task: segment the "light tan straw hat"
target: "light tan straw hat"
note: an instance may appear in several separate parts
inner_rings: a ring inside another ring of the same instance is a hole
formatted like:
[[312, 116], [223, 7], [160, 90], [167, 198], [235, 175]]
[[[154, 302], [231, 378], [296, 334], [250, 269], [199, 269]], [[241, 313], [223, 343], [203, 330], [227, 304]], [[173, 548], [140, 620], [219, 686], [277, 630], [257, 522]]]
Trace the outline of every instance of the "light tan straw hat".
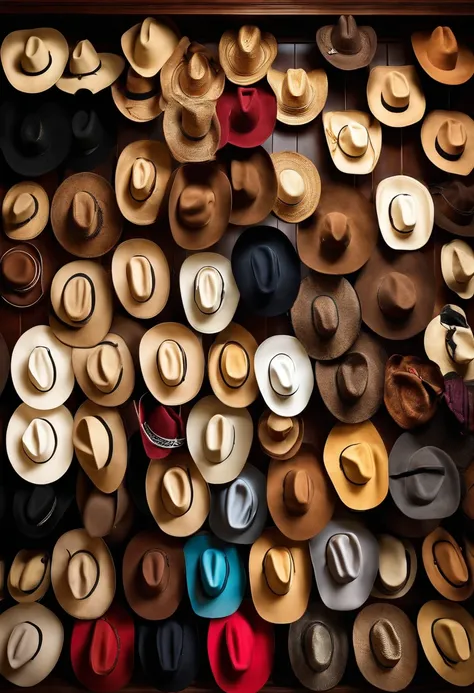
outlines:
[[429, 359], [437, 363], [443, 375], [455, 371], [467, 381], [474, 379], [474, 337], [472, 329], [466, 319], [466, 312], [458, 306], [449, 303], [426, 327], [424, 335], [424, 348]]
[[231, 30], [224, 32], [219, 43], [219, 54], [220, 62], [228, 79], [235, 84], [246, 86], [253, 84], [264, 78], [276, 57], [278, 48], [276, 38], [271, 34], [266, 32], [262, 33], [257, 26], [243, 25], [238, 32]]
[[466, 176], [470, 174], [474, 167], [474, 120], [468, 115], [457, 111], [437, 110], [428, 114], [423, 121], [421, 129], [421, 141], [424, 152], [431, 162], [440, 169], [449, 173]]
[[377, 577], [371, 593], [372, 597], [389, 600], [398, 599], [406, 595], [413, 586], [417, 574], [418, 562], [414, 547], [411, 541], [386, 534], [376, 536], [378, 542], [379, 550], [379, 568]]
[[474, 296], [474, 251], [468, 243], [461, 239], [456, 238], [444, 245], [441, 252], [441, 267], [444, 281], [449, 288], [460, 296], [460, 298], [469, 299]]
[[470, 79], [474, 73], [474, 55], [469, 47], [458, 42], [451, 28], [446, 26], [439, 26], [432, 31], [419, 31], [414, 33], [411, 38], [414, 52], [421, 66], [433, 79], [444, 84], [455, 85], [464, 83]]
[[183, 37], [169, 59], [164, 65], [160, 75], [163, 98], [167, 103], [176, 97], [189, 98], [196, 102], [205, 100], [210, 101], [216, 101], [222, 94], [225, 84], [225, 74], [220, 65], [216, 56], [204, 46], [196, 42], [191, 42], [188, 37]]
[[32, 181], [21, 181], [10, 188], [3, 199], [2, 208], [2, 216], [3, 230], [8, 237], [16, 241], [27, 241], [36, 238], [44, 229], [48, 223], [50, 206], [48, 195], [42, 186]]
[[12, 598], [19, 603], [35, 602], [41, 600], [48, 590], [51, 584], [51, 557], [47, 551], [35, 549], [30, 550], [22, 549], [16, 554], [9, 571], [7, 583], [8, 590]]
[[122, 35], [121, 44], [124, 54], [133, 69], [140, 75], [147, 78], [155, 76], [171, 56], [178, 44], [179, 38], [175, 30], [168, 22], [149, 17], [133, 26]]
[[297, 454], [303, 442], [304, 430], [304, 422], [301, 416], [290, 417], [280, 416], [267, 409], [262, 414], [258, 423], [258, 438], [262, 451], [271, 458], [279, 460], [288, 460]]
[[307, 72], [301, 68], [296, 69], [290, 68], [285, 73], [272, 68], [268, 71], [267, 79], [277, 98], [277, 118], [280, 122], [290, 125], [302, 125], [308, 123], [318, 116], [326, 103], [328, 92], [328, 83], [327, 76], [324, 70], [318, 69]]
[[125, 66], [125, 60], [120, 56], [109, 53], [98, 53], [89, 40], [81, 40], [77, 44], [71, 54], [69, 60], [68, 69], [57, 83], [59, 89], [69, 94], [74, 94], [80, 90], [88, 90], [95, 94], [108, 87], [119, 77]]
[[6, 36], [2, 43], [0, 51], [1, 63], [8, 81], [19, 91], [32, 94], [44, 92], [58, 82], [64, 71], [68, 60], [69, 51], [66, 39], [60, 32], [52, 28], [39, 28], [14, 31]]
[[166, 141], [174, 159], [180, 163], [193, 162], [206, 162], [214, 159], [219, 145], [221, 133], [220, 123], [217, 114], [215, 101], [200, 101], [196, 103], [188, 97], [175, 97], [166, 107], [163, 120], [163, 130]]
[[379, 226], [383, 237], [388, 246], [397, 250], [416, 250], [424, 246], [430, 238], [433, 229], [434, 219], [434, 204], [429, 190], [420, 182], [414, 178], [402, 175], [397, 175], [382, 180], [377, 187], [376, 196], [376, 207]]
[[323, 112], [323, 123], [326, 139], [332, 159], [336, 167], [344, 173], [361, 175], [371, 173], [377, 164], [382, 148], [382, 131], [380, 123], [370, 115], [361, 111], [349, 110], [345, 111]]
[[148, 122], [155, 119], [162, 113], [160, 84], [158, 77], [145, 78], [140, 75], [130, 66], [124, 73], [123, 77], [119, 77], [114, 83], [111, 88], [112, 95], [114, 102], [118, 109], [127, 119], [137, 123], [144, 122]]
[[410, 65], [403, 66], [377, 66], [371, 70], [367, 86], [367, 98], [370, 111], [380, 122], [391, 127], [407, 127], [421, 120], [425, 112], [426, 100], [415, 67]]
[[321, 193], [321, 181], [318, 171], [313, 163], [306, 157], [296, 152], [286, 151], [271, 154], [278, 181], [278, 192], [276, 201], [273, 207], [273, 213], [282, 220], [291, 223], [298, 223], [303, 221], [313, 214], [318, 205]]

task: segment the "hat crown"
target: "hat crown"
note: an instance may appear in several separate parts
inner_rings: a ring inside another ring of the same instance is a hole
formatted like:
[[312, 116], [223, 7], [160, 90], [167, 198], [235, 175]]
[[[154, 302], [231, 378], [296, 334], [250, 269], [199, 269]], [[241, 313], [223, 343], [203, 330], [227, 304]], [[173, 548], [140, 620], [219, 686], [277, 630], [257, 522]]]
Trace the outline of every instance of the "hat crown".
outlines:
[[291, 205], [295, 205], [302, 201], [305, 194], [305, 181], [299, 172], [293, 169], [284, 169], [279, 173], [278, 188], [278, 195], [279, 199], [286, 204]]
[[51, 57], [47, 46], [43, 40], [37, 36], [31, 34], [28, 38], [23, 50], [20, 60], [22, 70], [27, 74], [33, 75], [47, 71], [51, 63]]
[[460, 547], [452, 539], [437, 541], [433, 547], [433, 559], [444, 579], [451, 585], [458, 587], [466, 585], [469, 579], [469, 571]]
[[389, 535], [381, 535], [379, 539], [379, 579], [385, 591], [389, 593], [394, 593], [400, 590], [407, 581], [409, 568], [405, 546], [400, 539]]
[[208, 57], [204, 52], [199, 50], [192, 53], [186, 64], [185, 69], [180, 73], [179, 78], [180, 86], [184, 93], [190, 97], [197, 96], [202, 96], [206, 94], [210, 87], [213, 79]]
[[259, 27], [251, 25], [244, 25], [239, 30], [237, 36], [237, 46], [241, 59], [247, 58], [253, 62], [254, 62], [258, 55], [261, 48], [261, 41], [262, 39]]
[[250, 625], [243, 615], [237, 611], [226, 623], [224, 628], [225, 634], [225, 641], [231, 666], [234, 671], [240, 673], [247, 671], [250, 667], [253, 657], [254, 641], [254, 637], [252, 629]]
[[72, 219], [77, 230], [84, 239], [90, 239], [95, 237], [98, 233], [102, 224], [102, 214], [98, 202], [94, 196], [87, 191], [79, 191], [74, 194], [71, 205], [72, 209]]
[[433, 638], [437, 647], [448, 661], [454, 665], [468, 661], [471, 655], [471, 645], [468, 633], [463, 625], [456, 620], [447, 618], [441, 618], [436, 621], [432, 627]]
[[389, 208], [389, 215], [392, 228], [399, 232], [404, 234], [412, 232], [414, 230], [417, 220], [417, 206], [416, 199], [411, 194], [398, 194], [391, 200]]
[[137, 157], [133, 163], [131, 168], [129, 185], [132, 198], [138, 202], [142, 202], [148, 199], [154, 191], [156, 182], [156, 168], [154, 163], [150, 160], [142, 157]]
[[200, 229], [205, 227], [210, 221], [213, 215], [216, 203], [215, 194], [211, 187], [207, 185], [192, 184], [194, 185], [187, 185], [180, 194], [178, 202], [178, 214], [181, 221], [186, 227], [193, 229]]
[[24, 224], [35, 216], [36, 207], [38, 203], [34, 195], [28, 192], [23, 192], [15, 197], [11, 211], [11, 219], [13, 223], [19, 225]]
[[165, 471], [162, 479], [161, 496], [162, 502], [167, 512], [174, 517], [181, 517], [188, 511], [191, 506], [193, 498], [193, 492], [191, 482], [188, 474], [186, 470], [180, 467], [171, 467]]
[[365, 392], [368, 384], [369, 374], [369, 365], [367, 359], [363, 353], [357, 352], [350, 352], [344, 356], [336, 371], [336, 384], [338, 392], [344, 401], [352, 404], [359, 400]]
[[458, 44], [455, 36], [450, 27], [438, 26], [432, 33], [426, 48], [428, 60], [438, 69], [451, 71], [455, 69], [459, 52]]
[[[43, 581], [49, 560], [49, 555], [45, 552], [31, 552], [27, 560], [22, 569], [18, 579], [18, 587], [24, 594], [32, 594], [40, 585]], [[12, 581], [12, 575], [10, 572], [10, 581]]]
[[400, 321], [406, 319], [413, 310], [416, 304], [417, 298], [417, 294], [415, 284], [409, 276], [399, 272], [392, 271], [383, 276], [378, 286], [377, 295], [378, 304], [381, 311], [389, 320]]
[[439, 150], [450, 157], [461, 157], [464, 151], [467, 143], [467, 132], [463, 123], [455, 118], [447, 118], [440, 125], [436, 138], [436, 145]]
[[249, 528], [255, 518], [257, 511], [259, 502], [258, 497], [254, 491], [251, 484], [244, 478], [236, 478], [225, 492], [225, 512], [229, 526], [233, 529], [239, 531], [243, 531]]
[[232, 159], [230, 169], [230, 176], [233, 192], [236, 197], [236, 202], [239, 204], [249, 203], [257, 199], [261, 189], [260, 178], [257, 168], [251, 162], [241, 161]]
[[63, 288], [62, 295], [62, 304], [67, 317], [72, 323], [83, 323], [89, 319], [94, 309], [94, 303], [93, 286], [90, 280], [86, 276], [78, 274], [70, 278]]
[[150, 261], [147, 257], [141, 255], [137, 255], [131, 257], [128, 261], [126, 267], [126, 273], [128, 288], [133, 300], [140, 303], [144, 303], [150, 299], [153, 293], [155, 285], [155, 276], [153, 267]]
[[452, 259], [452, 270], [455, 281], [461, 284], [466, 284], [471, 280], [474, 275], [474, 253], [470, 246], [462, 242], [453, 248]]
[[40, 629], [36, 624], [28, 622], [23, 622], [14, 626], [8, 639], [6, 651], [8, 663], [11, 669], [18, 670], [33, 659], [38, 653], [42, 644], [42, 635]]
[[123, 370], [123, 363], [122, 356], [117, 344], [110, 342], [103, 342], [93, 349], [87, 357], [86, 366], [86, 371], [89, 378], [93, 385], [101, 392], [105, 394], [110, 394], [116, 389], [120, 381]]
[[402, 109], [408, 107], [410, 100], [410, 85], [408, 80], [404, 74], [397, 70], [391, 70], [386, 76], [383, 82], [381, 92], [383, 102], [394, 109]]
[[343, 473], [347, 480], [354, 484], [359, 486], [364, 485], [370, 481], [375, 475], [375, 462], [372, 448], [368, 443], [363, 441], [348, 445], [341, 453], [340, 458], [340, 462]]
[[204, 432], [204, 445], [206, 457], [209, 461], [218, 464], [223, 462], [231, 455], [235, 442], [235, 427], [231, 420], [226, 416], [219, 414], [215, 414], [209, 420]]
[[118, 661], [120, 645], [118, 634], [115, 629], [105, 616], [96, 620], [93, 625], [92, 636], [90, 647], [90, 663], [92, 671], [98, 676], [106, 676], [111, 674], [116, 667]]
[[42, 154], [48, 149], [50, 142], [48, 131], [45, 127], [40, 115], [37, 113], [33, 112], [27, 114], [22, 121], [20, 128], [20, 141], [22, 149], [25, 153], [33, 156]]
[[157, 365], [160, 377], [165, 385], [169, 387], [175, 387], [182, 383], [185, 378], [186, 372], [186, 367], [185, 354], [181, 346], [175, 340], [164, 340], [160, 345], [157, 352]]
[[237, 388], [242, 386], [248, 378], [250, 367], [249, 357], [246, 350], [241, 344], [233, 342], [229, 342], [224, 345], [221, 353], [220, 364], [220, 369], [224, 382], [229, 386], [233, 388]]
[[211, 547], [204, 550], [200, 557], [200, 572], [201, 584], [204, 591], [208, 598], [217, 598], [224, 590], [227, 583], [229, 571], [229, 565], [227, 557], [224, 551], [220, 549]]
[[25, 510], [25, 515], [28, 522], [38, 527], [44, 525], [53, 514], [57, 506], [57, 499], [53, 485], [45, 485], [33, 487], [27, 500]]
[[47, 347], [43, 346], [36, 346], [29, 354], [27, 368], [28, 379], [35, 389], [41, 392], [48, 392], [53, 388], [56, 378], [56, 370], [53, 355]]
[[348, 55], [354, 55], [360, 52], [362, 45], [360, 33], [353, 15], [341, 15], [337, 23], [333, 28], [331, 34], [331, 41], [334, 48], [337, 52]]
[[101, 62], [98, 54], [92, 44], [89, 40], [82, 40], [78, 42], [71, 55], [69, 63], [69, 69], [72, 75], [84, 75], [95, 72], [100, 68]]
[[336, 258], [340, 257], [350, 244], [351, 240], [351, 226], [349, 218], [344, 214], [340, 212], [331, 212], [326, 214], [322, 221], [320, 238], [321, 248], [324, 255]]
[[311, 505], [314, 495], [314, 485], [312, 479], [305, 469], [299, 469], [295, 467], [288, 472], [285, 477], [283, 483], [283, 498], [286, 509], [292, 514], [297, 516], [301, 516], [307, 513]]
[[94, 590], [97, 584], [99, 577], [99, 568], [96, 560], [93, 555], [86, 551], [79, 551], [70, 557], [67, 569], [67, 582], [72, 595], [76, 600], [83, 600], [88, 598]]
[[73, 440], [75, 448], [81, 452], [85, 457], [86, 463], [96, 470], [100, 470], [106, 467], [110, 461], [113, 442], [108, 428], [103, 420], [97, 416], [85, 416], [79, 420], [73, 435]]
[[159, 664], [161, 669], [164, 673], [171, 674], [178, 671], [182, 657], [184, 640], [184, 629], [182, 624], [172, 619], [168, 619], [158, 623], [156, 635], [156, 648]]
[[326, 559], [328, 568], [331, 576], [334, 581], [342, 585], [347, 584], [355, 580], [359, 575], [362, 568], [362, 549], [358, 537], [354, 534], [349, 532], [347, 533], [339, 533], [330, 537], [326, 547]]
[[293, 419], [289, 417], [284, 417], [271, 412], [270, 412], [267, 418], [266, 424], [269, 435], [275, 441], [283, 441], [289, 436], [294, 427]]
[[267, 584], [271, 591], [278, 596], [284, 596], [290, 591], [295, 569], [293, 557], [289, 548], [278, 546], [270, 548], [265, 555], [263, 565], [263, 569]]
[[338, 139], [337, 140], [339, 149], [346, 155], [352, 158], [361, 158], [366, 152], [369, 145], [369, 136], [367, 128], [360, 123], [353, 121], [355, 122], [350, 122], [339, 131]]
[[325, 624], [319, 621], [308, 624], [303, 635], [303, 651], [307, 663], [312, 670], [317, 673], [321, 673], [327, 670], [331, 663], [334, 652], [334, 644], [331, 632]]
[[436, 499], [444, 484], [446, 470], [445, 466], [448, 456], [441, 450], [433, 446], [426, 446], [417, 450], [411, 457], [409, 462], [408, 469], [411, 473], [407, 478], [405, 484], [407, 496], [411, 501], [417, 505], [427, 505], [431, 503]]
[[311, 102], [313, 90], [307, 74], [305, 70], [300, 68], [296, 69], [291, 68], [287, 70], [283, 79], [281, 90], [281, 100], [286, 107], [293, 108], [303, 108]]
[[321, 339], [329, 339], [334, 336], [337, 331], [339, 324], [339, 313], [337, 305], [333, 297], [326, 295], [319, 295], [314, 298], [311, 304], [311, 317], [314, 330]]
[[48, 462], [54, 454], [57, 444], [57, 435], [52, 424], [49, 420], [41, 418], [34, 418], [29, 424], [23, 434], [21, 441], [23, 450], [29, 460], [37, 464], [42, 464]]
[[182, 106], [181, 117], [181, 129], [186, 136], [194, 140], [204, 138], [209, 132], [211, 128], [212, 120], [215, 114], [215, 102], [200, 101], [198, 109], [196, 106]]
[[143, 579], [146, 586], [153, 594], [160, 594], [165, 591], [168, 585], [170, 576], [170, 569], [168, 556], [164, 551], [154, 548], [146, 552], [142, 558], [141, 563], [141, 570]]
[[224, 294], [224, 281], [222, 275], [215, 267], [208, 266], [200, 269], [197, 274], [195, 280], [195, 301], [200, 311], [205, 314], [210, 315], [215, 314], [221, 306]]
[[295, 364], [292, 358], [288, 354], [282, 353], [273, 357], [269, 366], [269, 378], [271, 387], [277, 395], [284, 397], [290, 396], [296, 392], [299, 385], [298, 380], [298, 376]]
[[3, 255], [0, 262], [1, 266], [1, 271], [4, 283], [10, 287], [13, 291], [25, 291], [32, 288], [36, 285], [40, 275], [40, 270], [37, 261], [33, 255], [26, 251], [15, 248], [13, 248]]
[[380, 618], [371, 627], [369, 636], [371, 648], [377, 662], [380, 666], [386, 669], [392, 669], [397, 665], [402, 656], [402, 642], [392, 622], [384, 618]]

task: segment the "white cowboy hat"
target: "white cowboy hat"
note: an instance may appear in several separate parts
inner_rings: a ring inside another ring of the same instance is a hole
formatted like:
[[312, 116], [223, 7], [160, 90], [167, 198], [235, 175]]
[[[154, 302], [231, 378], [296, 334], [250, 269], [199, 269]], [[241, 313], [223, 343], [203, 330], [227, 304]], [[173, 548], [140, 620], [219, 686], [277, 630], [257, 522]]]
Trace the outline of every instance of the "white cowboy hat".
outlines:
[[353, 174], [367, 174], [373, 171], [378, 161], [382, 147], [382, 131], [380, 123], [369, 114], [359, 111], [348, 110], [323, 113], [323, 123], [325, 135], [331, 156], [336, 167], [344, 173]]
[[434, 204], [429, 190], [417, 180], [409, 176], [397, 175], [385, 179], [378, 184], [376, 192], [376, 208], [379, 226], [383, 237], [387, 245], [396, 250], [416, 250], [424, 246], [428, 241], [432, 233], [434, 221]]

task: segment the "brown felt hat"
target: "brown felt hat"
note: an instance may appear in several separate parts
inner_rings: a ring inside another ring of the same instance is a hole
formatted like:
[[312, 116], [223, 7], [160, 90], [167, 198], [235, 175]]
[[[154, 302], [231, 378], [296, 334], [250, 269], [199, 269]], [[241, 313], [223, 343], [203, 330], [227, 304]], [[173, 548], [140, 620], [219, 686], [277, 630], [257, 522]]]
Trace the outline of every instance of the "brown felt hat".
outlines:
[[108, 87], [119, 77], [125, 66], [125, 61], [122, 56], [110, 53], [98, 53], [89, 40], [80, 40], [70, 54], [68, 68], [59, 80], [56, 85], [60, 90], [73, 95], [82, 90], [87, 90], [95, 94]]
[[438, 527], [423, 540], [422, 555], [423, 563], [429, 580], [438, 592], [447, 599], [454, 601], [464, 601], [472, 596], [474, 592], [474, 576], [466, 559], [462, 548], [453, 537], [443, 527]]
[[454, 179], [443, 184], [430, 188], [434, 203], [435, 222], [437, 226], [457, 236], [470, 237], [474, 236], [474, 185], [466, 185], [460, 180]]
[[360, 300], [363, 322], [376, 333], [382, 337], [394, 340], [402, 340], [411, 338], [426, 328], [433, 314], [435, 295], [435, 282], [433, 270], [426, 258], [421, 252], [400, 253], [377, 247], [355, 282], [355, 289]]
[[297, 226], [297, 247], [300, 258], [310, 268], [324, 274], [342, 275], [351, 273], [359, 269], [367, 262], [375, 247], [379, 231], [374, 205], [353, 186], [341, 184], [324, 185], [318, 207], [314, 215]]
[[316, 34], [316, 43], [323, 56], [329, 63], [342, 70], [353, 70], [367, 66], [373, 59], [377, 46], [377, 37], [373, 28], [368, 26], [357, 26], [356, 21], [352, 15], [341, 15], [336, 25], [327, 25], [319, 28]]
[[185, 569], [184, 554], [182, 544], [179, 540], [168, 536], [158, 530], [144, 530], [133, 537], [126, 547], [123, 558], [123, 583], [126, 600], [135, 613], [142, 618], [154, 621], [168, 618], [173, 615], [180, 603], [185, 590]]
[[253, 84], [265, 77], [277, 55], [278, 47], [275, 37], [267, 32], [261, 32], [257, 26], [249, 25], [243, 25], [238, 31], [232, 30], [224, 32], [219, 43], [219, 56], [220, 62], [228, 79], [235, 84], [246, 86]]
[[371, 70], [367, 86], [367, 98], [369, 107], [373, 115], [382, 123], [392, 127], [407, 127], [421, 120], [425, 112], [426, 102], [422, 87], [417, 74], [415, 66], [409, 65], [402, 66], [377, 66]]
[[382, 534], [377, 536], [379, 548], [379, 566], [378, 575], [371, 593], [372, 597], [391, 600], [400, 598], [406, 595], [413, 586], [417, 575], [418, 563], [416, 552], [412, 542], [406, 539], [397, 537], [387, 534]]
[[166, 142], [174, 159], [180, 163], [195, 162], [206, 162], [214, 159], [219, 145], [221, 134], [221, 128], [217, 114], [215, 101], [200, 101], [196, 102], [188, 97], [180, 97], [176, 96], [166, 106], [163, 121], [163, 131]]
[[451, 28], [444, 26], [439, 26], [432, 31], [416, 31], [411, 37], [413, 49], [418, 60], [423, 69], [435, 80], [444, 84], [453, 85], [461, 84], [469, 80], [474, 73], [474, 56], [469, 47], [459, 44]]
[[277, 199], [273, 208], [273, 213], [282, 220], [291, 223], [298, 223], [308, 218], [315, 210], [319, 202], [321, 191], [321, 181], [318, 171], [313, 163], [306, 157], [296, 152], [285, 151], [271, 154], [278, 181], [278, 188]]
[[258, 423], [258, 437], [261, 449], [267, 455], [276, 460], [288, 460], [296, 455], [300, 449], [303, 441], [304, 433], [304, 422], [302, 416], [287, 417], [278, 415], [267, 409], [262, 414]]
[[380, 123], [370, 114], [353, 110], [329, 111], [323, 113], [323, 126], [330, 154], [336, 167], [344, 173], [361, 175], [371, 173], [377, 164], [382, 148], [382, 131]]
[[132, 500], [124, 484], [120, 485], [116, 491], [110, 494], [104, 493], [95, 487], [84, 472], [80, 471], [77, 476], [76, 493], [76, 501], [84, 527], [91, 537], [104, 537], [109, 545], [122, 543], [129, 534], [132, 528], [134, 517], [134, 508]]
[[216, 101], [222, 94], [225, 84], [225, 74], [216, 56], [206, 47], [196, 42], [191, 42], [188, 37], [183, 37], [179, 42], [172, 55], [164, 65], [160, 74], [162, 93], [165, 102], [171, 102], [176, 96], [191, 99], [195, 102], [202, 101]]
[[155, 76], [161, 69], [170, 57], [178, 44], [179, 38], [175, 27], [163, 18], [159, 20], [148, 16], [140, 23], [135, 24], [121, 36], [121, 46], [125, 56], [132, 67], [139, 74], [147, 78]]
[[424, 152], [431, 162], [440, 169], [449, 173], [466, 176], [470, 174], [474, 167], [474, 120], [468, 115], [459, 111], [436, 110], [429, 113], [423, 121], [421, 129], [421, 141]]
[[291, 68], [284, 72], [271, 68], [268, 72], [267, 79], [277, 99], [277, 119], [288, 125], [301, 125], [309, 123], [318, 116], [326, 103], [328, 92], [328, 80], [325, 71], [321, 69], [312, 70], [308, 72], [301, 68], [295, 69]]
[[231, 322], [216, 338], [209, 351], [208, 360], [208, 375], [211, 387], [215, 395], [226, 405], [230, 407], [240, 408], [249, 406], [257, 397], [259, 392], [254, 369], [254, 358], [258, 345], [252, 334], [237, 323]]
[[4, 301], [15, 308], [27, 308], [36, 304], [44, 296], [43, 277], [43, 259], [39, 250], [32, 243], [22, 243], [11, 248], [2, 254], [0, 258], [0, 294]]
[[152, 77], [148, 78], [140, 75], [130, 66], [119, 79], [112, 85], [111, 90], [114, 102], [118, 109], [127, 119], [138, 123], [152, 121], [162, 113], [160, 84], [158, 77]]
[[43, 187], [34, 181], [23, 181], [11, 187], [5, 195], [2, 205], [2, 216], [3, 230], [8, 237], [16, 241], [27, 241], [36, 238], [45, 228], [49, 219], [49, 198]]
[[34, 602], [42, 599], [48, 590], [51, 584], [51, 559], [50, 555], [47, 551], [36, 549], [29, 550], [23, 549], [16, 554], [9, 571], [7, 583], [8, 590], [12, 598], [16, 601], [20, 603]]

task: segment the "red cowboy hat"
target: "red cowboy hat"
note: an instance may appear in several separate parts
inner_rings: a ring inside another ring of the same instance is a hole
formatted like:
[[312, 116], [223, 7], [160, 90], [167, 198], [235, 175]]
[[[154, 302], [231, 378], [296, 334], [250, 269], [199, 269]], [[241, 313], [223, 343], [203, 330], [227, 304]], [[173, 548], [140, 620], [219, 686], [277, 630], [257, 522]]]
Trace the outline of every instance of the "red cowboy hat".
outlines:
[[81, 684], [91, 691], [96, 691], [100, 693], [117, 691], [123, 688], [130, 682], [134, 667], [134, 623], [130, 614], [122, 607], [118, 605], [112, 605], [105, 615], [97, 620], [87, 621], [78, 621], [74, 623], [71, 639], [70, 654], [73, 671]]
[[171, 407], [157, 402], [151, 394], [147, 393], [134, 403], [138, 419], [143, 446], [146, 454], [151, 459], [164, 459], [174, 450], [184, 445], [185, 441], [185, 428], [181, 414]]
[[262, 145], [272, 133], [275, 127], [277, 112], [277, 102], [274, 94], [260, 87], [240, 87], [226, 90], [219, 99], [217, 103], [217, 114], [221, 127], [221, 136], [219, 148], [229, 143], [241, 148], [250, 148]]

